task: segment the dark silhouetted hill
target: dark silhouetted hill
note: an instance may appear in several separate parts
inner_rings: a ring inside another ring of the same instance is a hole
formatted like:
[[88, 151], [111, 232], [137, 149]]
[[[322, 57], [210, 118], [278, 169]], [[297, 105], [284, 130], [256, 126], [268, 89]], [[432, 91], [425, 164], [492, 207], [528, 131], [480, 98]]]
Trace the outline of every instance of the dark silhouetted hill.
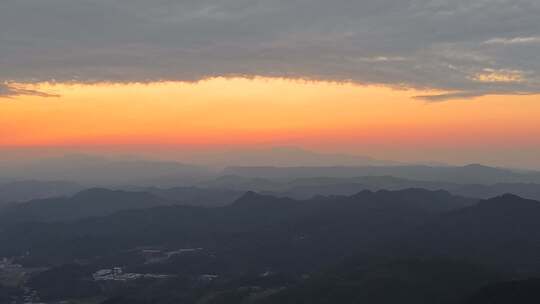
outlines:
[[148, 188], [142, 188], [139, 190], [150, 193], [167, 200], [174, 201], [178, 204], [184, 205], [199, 206], [211, 207], [224, 206], [230, 204], [242, 196], [245, 192], [235, 190], [223, 189], [187, 187], [161, 188], [152, 187]]
[[122, 210], [147, 208], [171, 204], [172, 202], [149, 193], [141, 192], [116, 191], [105, 189], [95, 188], [82, 191], [71, 197], [64, 197], [33, 200], [25, 203], [11, 204], [0, 211], [0, 217], [3, 223], [30, 222], [42, 222], [57, 221], [74, 220], [88, 217], [109, 215]]
[[540, 202], [526, 199], [510, 194], [506, 194], [492, 199], [484, 200], [473, 206], [450, 212], [434, 219], [422, 228], [418, 238], [410, 242], [419, 248], [414, 254], [430, 254], [436, 256], [446, 256], [464, 258], [480, 263], [497, 265], [509, 270], [526, 273], [540, 271]]
[[420, 304], [445, 303], [452, 304], [459, 303], [481, 287], [498, 279], [500, 275], [472, 264], [449, 260], [431, 259], [429, 260], [404, 260], [371, 264], [363, 260], [345, 263], [336, 269], [317, 275], [298, 286], [287, 289], [258, 302], [268, 304], [310, 304], [339, 303], [343, 304], [364, 303], [391, 304], [395, 303], [412, 304]]
[[468, 304], [508, 304], [512, 303], [527, 304], [533, 304], [540, 303], [540, 279], [528, 279], [526, 280], [519, 280], [504, 282], [494, 283], [484, 287], [477, 292], [466, 301], [463, 303]]
[[[360, 250], [375, 250], [387, 242], [397, 239], [433, 216], [470, 205], [476, 201], [455, 196], [443, 191], [430, 191], [418, 189], [411, 189], [394, 192], [388, 191], [371, 192], [365, 191], [352, 196], [319, 197], [303, 201], [268, 196], [249, 192], [229, 206], [214, 208], [179, 206], [158, 207], [149, 209], [124, 211], [108, 216], [63, 223], [31, 223], [16, 225], [0, 232], [0, 242], [7, 245], [0, 248], [0, 255], [31, 250], [36, 255], [47, 258], [53, 256], [88, 257], [141, 246], [161, 246], [214, 248], [217, 254], [237, 267], [308, 268], [336, 260]], [[87, 205], [86, 197], [92, 201], [100, 200], [100, 193], [89, 192], [77, 200]], [[152, 195], [139, 202], [145, 209], [149, 202], [160, 204], [161, 200], [151, 201]], [[121, 206], [133, 209], [128, 198]], [[61, 202], [63, 208], [70, 203], [69, 199]], [[62, 215], [66, 218], [73, 218], [74, 214]], [[80, 211], [68, 208], [78, 216]], [[125, 198], [120, 191], [119, 198]]]

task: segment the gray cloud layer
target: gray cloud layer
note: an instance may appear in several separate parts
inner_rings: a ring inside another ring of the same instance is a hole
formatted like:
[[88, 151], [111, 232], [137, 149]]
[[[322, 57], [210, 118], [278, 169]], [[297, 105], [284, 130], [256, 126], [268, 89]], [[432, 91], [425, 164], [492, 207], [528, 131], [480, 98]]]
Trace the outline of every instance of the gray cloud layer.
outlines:
[[208, 77], [234, 75], [292, 77], [448, 90], [450, 94], [421, 97], [433, 101], [495, 93], [506, 94], [540, 93], [540, 0], [240, 0], [0, 0], [0, 95], [38, 94], [10, 87], [9, 82], [64, 81], [98, 82], [102, 81], [125, 82], [129, 81], [196, 80]]

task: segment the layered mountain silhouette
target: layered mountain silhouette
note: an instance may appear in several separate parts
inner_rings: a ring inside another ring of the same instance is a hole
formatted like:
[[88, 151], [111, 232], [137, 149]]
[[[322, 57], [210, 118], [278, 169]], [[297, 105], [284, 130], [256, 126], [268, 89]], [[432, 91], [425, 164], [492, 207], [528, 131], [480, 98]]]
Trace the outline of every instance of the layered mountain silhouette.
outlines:
[[[100, 285], [88, 279], [99, 269], [121, 265], [136, 273], [173, 273], [175, 278], [154, 283], [133, 282], [133, 288], [119, 291], [105, 303], [144, 303], [144, 299], [159, 303], [174, 301], [197, 303], [205, 293], [209, 303], [383, 303], [487, 303], [498, 290], [506, 290], [503, 295], [523, 295], [533, 288], [502, 285], [501, 289], [489, 287], [504, 280], [540, 275], [540, 225], [540, 202], [508, 194], [484, 200], [472, 199], [454, 195], [446, 191], [418, 189], [363, 191], [350, 195], [317, 196], [303, 200], [248, 191], [231, 203], [210, 208], [204, 203], [194, 206], [185, 205], [174, 199], [189, 194], [196, 198], [203, 190], [196, 188], [159, 189], [147, 187], [146, 192], [99, 189], [86, 190], [66, 198], [38, 200], [14, 204], [3, 210], [0, 231], [0, 256], [14, 256], [29, 265], [58, 265], [31, 280], [50, 300], [58, 300], [67, 293], [48, 282], [65, 282], [73, 297], [100, 294]], [[177, 252], [158, 262], [146, 261], [145, 252]], [[221, 195], [230, 199], [239, 192], [214, 189], [207, 197], [210, 201]], [[222, 277], [214, 283], [202, 283], [200, 276]]]
[[381, 190], [400, 190], [412, 188], [419, 188], [431, 190], [445, 190], [457, 195], [475, 198], [487, 199], [507, 193], [512, 193], [526, 198], [540, 200], [540, 184], [530, 183], [506, 183], [484, 184], [466, 184], [459, 182], [426, 181], [393, 177], [394, 176], [367, 176], [343, 178], [333, 177], [302, 178], [291, 180], [255, 178], [229, 175], [201, 183], [201, 186], [209, 188], [242, 190], [246, 191], [251, 190], [299, 199], [307, 199], [319, 195], [352, 195], [364, 190], [376, 191]]
[[[0, 240], [6, 245], [0, 251], [23, 252], [31, 250], [38, 255], [41, 246], [49, 255], [53, 251], [60, 255], [73, 253], [69, 248], [85, 246], [85, 255], [94, 255], [106, 251], [145, 245], [162, 245], [212, 247], [219, 251], [227, 249], [230, 255], [246, 257], [246, 249], [253, 260], [267, 259], [269, 264], [286, 266], [303, 256], [305, 264], [334, 260], [340, 256], [352, 254], [358, 250], [374, 250], [386, 242], [395, 239], [434, 216], [470, 205], [476, 201], [452, 195], [446, 192], [411, 189], [400, 191], [362, 192], [352, 196], [320, 197], [302, 201], [285, 198], [280, 198], [249, 192], [229, 206], [214, 208], [179, 206], [169, 206], [138, 210], [123, 211], [109, 216], [48, 224], [38, 223], [16, 225], [0, 232]], [[91, 210], [95, 215], [113, 211], [109, 203], [116, 202], [116, 209], [141, 207], [145, 208], [163, 204], [163, 200], [146, 193], [106, 192], [102, 189], [82, 192], [73, 198], [49, 203], [59, 208], [41, 210], [47, 203], [42, 201], [34, 202], [24, 209], [14, 209], [10, 215], [12, 221], [19, 216], [27, 221], [30, 216], [49, 221], [53, 219], [76, 219], [81, 214], [81, 210]], [[105, 203], [104, 197], [110, 198], [112, 194], [116, 199]], [[50, 245], [50, 241], [58, 245], [53, 249]], [[58, 214], [59, 210], [70, 210]]]
[[230, 167], [224, 170], [224, 175], [233, 175], [245, 177], [289, 180], [303, 178], [317, 178], [322, 177], [347, 178], [363, 176], [390, 176], [402, 178], [427, 181], [450, 182], [463, 184], [472, 183], [484, 184], [505, 183], [528, 183], [532, 182], [540, 183], [540, 173], [534, 171], [530, 172], [518, 171], [506, 169], [490, 167], [476, 164], [459, 167], [447, 166], [439, 166], [439, 167], [420, 165], [384, 166], [364, 166], [332, 167]]

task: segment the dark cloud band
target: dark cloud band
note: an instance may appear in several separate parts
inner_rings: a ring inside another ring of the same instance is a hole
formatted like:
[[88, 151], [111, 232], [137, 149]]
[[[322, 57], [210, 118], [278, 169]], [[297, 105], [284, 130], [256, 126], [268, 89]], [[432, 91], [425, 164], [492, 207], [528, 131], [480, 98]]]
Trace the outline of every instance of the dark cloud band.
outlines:
[[[436, 101], [490, 94], [509, 94], [540, 93], [540, 45], [538, 37], [540, 30], [540, 2], [536, 0], [336, 0], [186, 0], [182, 1], [160, 0], [7, 0], [0, 3], [0, 82], [77, 81], [83, 82], [175, 81], [192, 81], [215, 76], [261, 76], [301, 78], [439, 89], [452, 93], [423, 98]], [[16, 89], [5, 84], [0, 87], [0, 95], [40, 94], [30, 90]]]

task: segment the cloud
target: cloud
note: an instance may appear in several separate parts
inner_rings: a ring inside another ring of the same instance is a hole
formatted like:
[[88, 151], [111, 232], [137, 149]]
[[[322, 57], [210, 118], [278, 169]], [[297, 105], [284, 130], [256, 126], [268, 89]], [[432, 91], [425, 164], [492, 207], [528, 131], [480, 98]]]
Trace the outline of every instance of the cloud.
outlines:
[[441, 102], [450, 100], [461, 99], [468, 99], [488, 94], [487, 92], [482, 92], [466, 91], [464, 92], [454, 92], [439, 94], [428, 95], [424, 95], [416, 96], [415, 98], [419, 100], [422, 100], [430, 102]]
[[11, 98], [15, 96], [25, 95], [27, 96], [32, 95], [30, 96], [49, 97], [59, 97], [59, 95], [30, 89], [25, 88], [15, 85], [5, 84], [7, 83], [1, 84], [0, 82], [0, 98]]
[[452, 100], [462, 100], [474, 98], [487, 95], [521, 95], [519, 96], [539, 94], [535, 92], [523, 91], [501, 90], [497, 91], [493, 90], [491, 91], [469, 91], [451, 92], [439, 94], [425, 95], [414, 96], [415, 99], [430, 102], [442, 102]]
[[[435, 89], [471, 95], [499, 92], [511, 93], [540, 93], [540, 43], [536, 43], [540, 29], [540, 2], [536, 0], [314, 0], [87, 0], [6, 0], [0, 3], [0, 82], [32, 83], [41, 81], [118, 82], [171, 80], [176, 81], [192, 81], [215, 76], [261, 76], [301, 78]], [[527, 77], [519, 81], [477, 81], [488, 68], [494, 71], [527, 71]], [[3, 92], [15, 92], [4, 85]]]
[[471, 78], [475, 81], [487, 83], [516, 83], [525, 82], [526, 80], [525, 76], [523, 71], [513, 70], [501, 70], [485, 69], [484, 71], [476, 74]]
[[494, 38], [486, 41], [485, 43], [488, 44], [504, 44], [508, 45], [515, 44], [523, 44], [536, 43], [540, 43], [540, 37], [517, 37], [513, 38]]

